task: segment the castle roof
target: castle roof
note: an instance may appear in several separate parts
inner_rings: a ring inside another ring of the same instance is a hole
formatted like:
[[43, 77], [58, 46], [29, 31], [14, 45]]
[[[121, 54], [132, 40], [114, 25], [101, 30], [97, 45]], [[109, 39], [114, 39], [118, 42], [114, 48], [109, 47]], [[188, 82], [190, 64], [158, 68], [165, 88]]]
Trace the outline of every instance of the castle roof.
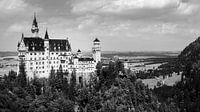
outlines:
[[79, 58], [79, 61], [93, 61], [93, 58]]
[[77, 52], [79, 52], [80, 54], [81, 50], [79, 48]]
[[92, 42], [99, 42], [101, 41], [97, 38], [94, 38], [96, 39]]
[[[24, 37], [24, 42], [26, 46], [27, 48], [28, 46], [28, 51], [43, 51], [45, 50], [44, 47], [45, 49], [44, 44], [44, 39], [37, 37]], [[49, 50], [52, 51], [70, 51], [71, 49], [71, 47], [68, 41], [69, 40], [61, 39], [49, 39]]]

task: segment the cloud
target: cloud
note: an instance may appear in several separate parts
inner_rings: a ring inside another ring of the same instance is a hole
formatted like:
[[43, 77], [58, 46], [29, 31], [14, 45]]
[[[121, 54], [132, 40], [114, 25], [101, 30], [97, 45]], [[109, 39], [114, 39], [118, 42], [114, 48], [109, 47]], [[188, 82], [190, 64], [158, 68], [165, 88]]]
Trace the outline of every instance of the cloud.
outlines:
[[27, 8], [27, 4], [22, 0], [4, 0], [0, 1], [0, 9], [3, 11], [21, 11], [25, 9], [26, 6]]
[[82, 30], [80, 29], [86, 29], [90, 28], [95, 27], [99, 24], [98, 23], [100, 20], [99, 16], [95, 15], [87, 15], [79, 18], [77, 18], [77, 22], [79, 22], [78, 29]]
[[4, 14], [8, 14], [6, 15], [11, 14], [11, 15], [14, 14], [20, 14], [18, 15], [25, 13], [29, 13], [33, 11], [35, 12], [39, 12], [43, 9], [36, 6], [32, 6], [25, 2], [25, 0], [1, 0], [0, 3], [0, 12]]
[[181, 1], [179, 0], [83, 0], [80, 2], [74, 2], [72, 5], [72, 12], [75, 13], [93, 12], [97, 13], [100, 12], [109, 12], [118, 13], [123, 11], [141, 9], [158, 9], [162, 8], [175, 7], [179, 5]]
[[21, 24], [14, 24], [12, 25], [8, 28], [8, 32], [22, 32], [24, 30], [24, 26]]
[[192, 14], [197, 11], [198, 11], [199, 6], [195, 4], [187, 3], [180, 3], [178, 8], [177, 9], [177, 13], [179, 14], [188, 15]]

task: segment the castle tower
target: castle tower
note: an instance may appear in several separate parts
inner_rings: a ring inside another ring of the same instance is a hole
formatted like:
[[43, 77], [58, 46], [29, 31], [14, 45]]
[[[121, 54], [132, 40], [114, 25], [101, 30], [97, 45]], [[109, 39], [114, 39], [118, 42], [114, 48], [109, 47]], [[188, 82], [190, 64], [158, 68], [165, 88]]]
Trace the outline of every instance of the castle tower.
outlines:
[[49, 56], [50, 58], [49, 47], [49, 36], [47, 30], [46, 31], [44, 39], [44, 47], [45, 53], [44, 51], [45, 57], [44, 55], [45, 63], [44, 67], [45, 69], [45, 74], [46, 76], [44, 77], [49, 77], [50, 71], [51, 68], [49, 64], [50, 63], [50, 59]]
[[44, 39], [44, 42], [45, 52], [49, 52], [49, 36], [47, 30], [46, 31]]
[[34, 17], [32, 25], [31, 31], [33, 35], [33, 37], [38, 37], [39, 29], [38, 24], [36, 18], [36, 14], [34, 12]]
[[78, 57], [80, 58], [82, 55], [81, 51], [82, 50], [78, 49], [77, 54]]
[[97, 63], [101, 61], [101, 52], [100, 43], [99, 39], [96, 38], [93, 42], [93, 49], [92, 47], [93, 58], [95, 61]]
[[17, 49], [19, 53], [18, 55], [20, 60], [25, 60], [25, 57], [27, 49], [24, 42], [24, 34], [22, 33], [21, 41], [18, 43], [18, 49]]

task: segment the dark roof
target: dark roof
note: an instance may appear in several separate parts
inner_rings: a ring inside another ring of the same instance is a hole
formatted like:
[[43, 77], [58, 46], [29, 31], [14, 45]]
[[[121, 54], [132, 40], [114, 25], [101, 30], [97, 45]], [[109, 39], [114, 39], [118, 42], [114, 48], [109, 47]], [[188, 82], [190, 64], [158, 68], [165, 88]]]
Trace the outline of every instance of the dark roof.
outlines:
[[[46, 50], [44, 48], [44, 39], [37, 37], [29, 37], [31, 38], [26, 37], [24, 38], [24, 42], [26, 46], [27, 48], [28, 46], [28, 51], [42, 51]], [[66, 40], [62, 39], [64, 40], [59, 39], [61, 40], [57, 39], [49, 39], [49, 50], [52, 51], [67, 51], [71, 50], [71, 47], [68, 41], [69, 40]]]
[[45, 37], [43, 38], [48, 39], [49, 39], [48, 33], [46, 29]]
[[81, 50], [79, 48], [77, 52], [81, 52]]
[[96, 39], [92, 42], [99, 42], [101, 41], [97, 38], [94, 38]]
[[79, 61], [93, 61], [93, 58], [79, 58]]
[[25, 37], [24, 40], [25, 45], [28, 47], [28, 51], [44, 51], [44, 40], [43, 39], [38, 37], [30, 38]]
[[76, 55], [74, 58], [78, 58]]
[[50, 47], [49, 45], [50, 51], [70, 51], [71, 49], [71, 47], [68, 40], [55, 39], [51, 39], [50, 38], [49, 43]]

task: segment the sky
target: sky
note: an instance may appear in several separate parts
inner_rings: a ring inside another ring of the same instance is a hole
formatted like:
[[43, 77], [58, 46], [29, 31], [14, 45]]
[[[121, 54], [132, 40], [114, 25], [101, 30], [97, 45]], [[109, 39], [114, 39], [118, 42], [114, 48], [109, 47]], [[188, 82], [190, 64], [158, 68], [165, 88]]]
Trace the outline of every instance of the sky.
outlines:
[[51, 39], [63, 38], [64, 39], [68, 38], [74, 51], [80, 49], [83, 51], [91, 51], [92, 41], [97, 37], [101, 42], [101, 47], [103, 51], [179, 51], [184, 49], [188, 44], [196, 39], [200, 34], [200, 0], [0, 0], [0, 51], [17, 51], [17, 43], [20, 41], [22, 33], [27, 37], [31, 36], [31, 28], [34, 11], [36, 14], [40, 30], [39, 34], [41, 38], [44, 38], [45, 30], [47, 29]]

